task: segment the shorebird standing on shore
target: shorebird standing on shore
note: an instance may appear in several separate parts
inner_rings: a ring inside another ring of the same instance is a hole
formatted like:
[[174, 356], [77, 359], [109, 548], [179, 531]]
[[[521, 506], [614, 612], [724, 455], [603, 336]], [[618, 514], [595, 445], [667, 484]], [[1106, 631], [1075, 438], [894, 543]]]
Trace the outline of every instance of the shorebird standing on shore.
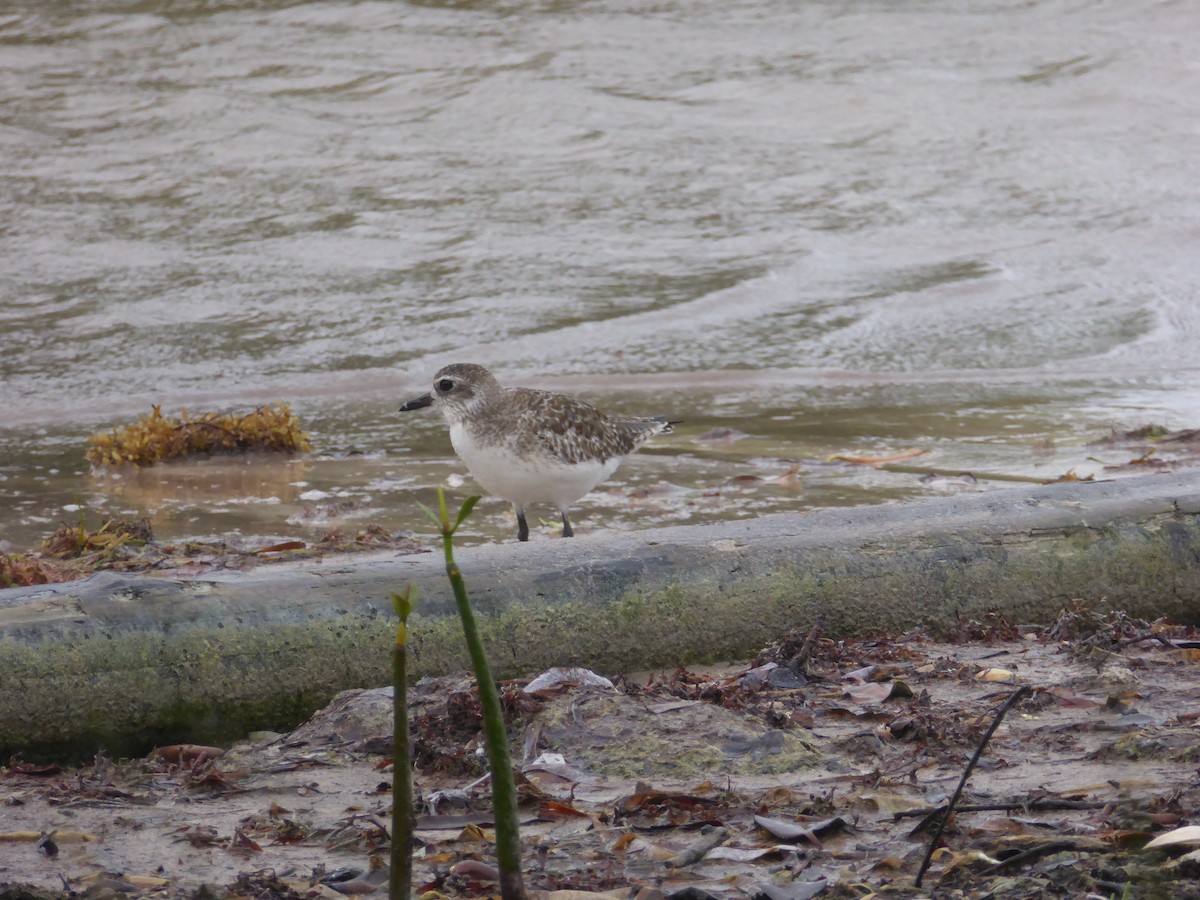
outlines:
[[402, 405], [401, 412], [434, 406], [448, 422], [452, 445], [473, 477], [485, 490], [512, 503], [518, 522], [518, 541], [528, 541], [529, 532], [524, 510], [530, 503], [553, 503], [562, 515], [564, 538], [573, 536], [567, 508], [612, 474], [622, 459], [655, 435], [672, 431], [666, 417], [609, 416], [587, 402], [558, 393], [522, 388], [505, 388], [483, 366], [462, 363], [445, 366], [434, 377], [433, 390]]

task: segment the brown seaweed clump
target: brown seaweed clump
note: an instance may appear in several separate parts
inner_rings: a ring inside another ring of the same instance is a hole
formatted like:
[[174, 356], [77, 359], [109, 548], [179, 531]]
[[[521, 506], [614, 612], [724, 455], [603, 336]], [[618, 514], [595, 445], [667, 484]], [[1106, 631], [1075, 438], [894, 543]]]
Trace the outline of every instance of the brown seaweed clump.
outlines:
[[[85, 576], [101, 569], [122, 567], [126, 561], [133, 560], [135, 569], [137, 557], [153, 540], [150, 522], [145, 518], [137, 520], [106, 519], [97, 531], [89, 531], [82, 520], [75, 526], [64, 524], [42, 542], [39, 550], [12, 554], [0, 553], [0, 589], [62, 582]], [[139, 567], [149, 567], [148, 561]]]
[[242, 416], [209, 412], [191, 418], [184, 408], [178, 418], [163, 416], [159, 405], [133, 425], [121, 426], [110, 432], [93, 434], [88, 439], [87, 459], [93, 466], [132, 464], [147, 467], [159, 462], [190, 457], [249, 452], [304, 452], [312, 449], [308, 436], [300, 427], [299, 421], [285, 402], [258, 408]]
[[58, 567], [30, 554], [12, 554], [0, 553], [0, 589], [61, 582], [71, 579], [71, 574]]
[[117, 559], [128, 545], [143, 546], [154, 539], [149, 519], [130, 520], [115, 518], [104, 520], [98, 531], [89, 531], [83, 521], [74, 526], [64, 524], [51, 535], [44, 540], [40, 549], [42, 554], [52, 559], [70, 560], [93, 556], [99, 561]]

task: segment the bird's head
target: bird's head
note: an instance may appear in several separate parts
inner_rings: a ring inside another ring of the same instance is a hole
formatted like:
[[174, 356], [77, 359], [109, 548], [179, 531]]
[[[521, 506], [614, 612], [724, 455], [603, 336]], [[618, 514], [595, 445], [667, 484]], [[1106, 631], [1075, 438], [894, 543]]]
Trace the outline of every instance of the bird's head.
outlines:
[[431, 406], [439, 410], [450, 423], [462, 421], [487, 403], [489, 397], [503, 390], [492, 374], [485, 368], [476, 364], [458, 363], [443, 367], [434, 377], [432, 391], [403, 404], [399, 411], [405, 412]]

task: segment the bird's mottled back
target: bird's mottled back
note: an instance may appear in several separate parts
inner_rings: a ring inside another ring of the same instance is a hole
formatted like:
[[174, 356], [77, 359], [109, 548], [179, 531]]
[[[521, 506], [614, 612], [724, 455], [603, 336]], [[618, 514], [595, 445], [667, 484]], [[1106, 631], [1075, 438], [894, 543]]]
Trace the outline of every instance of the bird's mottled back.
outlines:
[[665, 420], [608, 416], [589, 403], [560, 394], [523, 388], [505, 390], [504, 416], [514, 427], [487, 434], [487, 440], [508, 443], [517, 453], [545, 455], [565, 463], [577, 463], [590, 460], [605, 461], [630, 454], [653, 435], [670, 430]]

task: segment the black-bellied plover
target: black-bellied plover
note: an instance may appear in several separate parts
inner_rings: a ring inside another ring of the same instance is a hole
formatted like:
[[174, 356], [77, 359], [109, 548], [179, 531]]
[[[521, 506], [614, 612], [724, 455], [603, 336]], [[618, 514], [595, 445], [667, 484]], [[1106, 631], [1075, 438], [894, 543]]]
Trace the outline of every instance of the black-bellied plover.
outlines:
[[518, 522], [518, 540], [527, 542], [529, 532], [524, 510], [532, 503], [553, 503], [562, 515], [564, 538], [573, 536], [567, 508], [615, 472], [622, 458], [631, 453], [653, 436], [672, 431], [665, 417], [644, 418], [607, 415], [589, 403], [562, 394], [531, 389], [503, 387], [487, 369], [479, 365], [462, 363], [445, 366], [434, 376], [433, 391], [403, 404], [401, 412], [432, 406], [441, 412], [448, 424], [452, 445], [476, 481], [487, 491], [512, 503]]

